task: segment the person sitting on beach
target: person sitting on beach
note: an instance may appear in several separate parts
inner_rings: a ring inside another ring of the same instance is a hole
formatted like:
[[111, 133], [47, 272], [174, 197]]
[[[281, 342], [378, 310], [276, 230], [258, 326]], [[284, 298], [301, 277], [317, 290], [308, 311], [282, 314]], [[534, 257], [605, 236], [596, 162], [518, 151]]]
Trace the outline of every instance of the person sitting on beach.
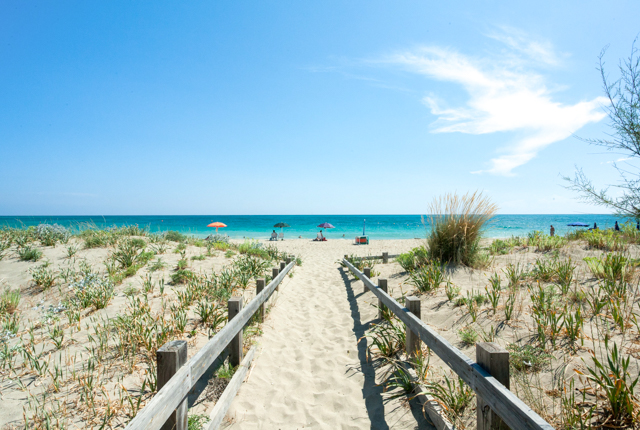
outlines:
[[313, 240], [316, 241], [326, 241], [326, 238], [323, 236], [322, 231], [321, 229], [320, 231], [317, 235], [317, 237]]
[[552, 224], [550, 227], [550, 236], [553, 237], [555, 233], [555, 229]]
[[272, 231], [274, 232], [272, 232], [270, 240], [273, 241], [273, 240], [277, 240], [277, 234], [275, 230]]
[[615, 223], [614, 230], [616, 231], [620, 231], [620, 228], [617, 221], [615, 221]]

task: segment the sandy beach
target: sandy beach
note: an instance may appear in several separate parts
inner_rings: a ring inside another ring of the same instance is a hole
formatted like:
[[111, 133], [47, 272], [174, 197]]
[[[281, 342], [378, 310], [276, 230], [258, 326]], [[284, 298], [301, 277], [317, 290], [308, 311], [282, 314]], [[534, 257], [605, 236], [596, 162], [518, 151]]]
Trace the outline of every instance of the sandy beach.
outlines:
[[[203, 323], [199, 307], [202, 300], [183, 301], [193, 286], [175, 283], [181, 262], [204, 283], [209, 273], [226, 274], [247, 258], [236, 251], [207, 250], [200, 240], [187, 245], [166, 241], [154, 259], [115, 286], [114, 295], [104, 309], [82, 308], [76, 322], [61, 305], [68, 300], [71, 282], [65, 276], [84, 276], [82, 270], [104, 274], [118, 245], [85, 249], [81, 240], [73, 237], [68, 244], [51, 246], [33, 245], [44, 254], [38, 262], [20, 260], [14, 244], [0, 261], [0, 290], [19, 289], [22, 297], [14, 315], [19, 323], [14, 335], [7, 336], [0, 376], [1, 391], [0, 428], [17, 428], [23, 425], [23, 413], [61, 417], [69, 428], [97, 428], [106, 420], [112, 428], [121, 428], [153, 397], [154, 352], [164, 341], [159, 339], [147, 347], [137, 346], [132, 356], [123, 349], [123, 339], [139, 342], [125, 333], [167, 321], [173, 324], [171, 338], [187, 340], [190, 358], [216, 333]], [[377, 323], [376, 297], [339, 262], [345, 255], [362, 257], [404, 253], [425, 244], [424, 240], [382, 240], [356, 246], [350, 239], [315, 242], [304, 238], [273, 242], [266, 240], [252, 244], [257, 249], [269, 249], [299, 257], [301, 261], [269, 301], [266, 322], [245, 328], [245, 351], [253, 344], [258, 349], [251, 368], [223, 422], [223, 428], [299, 429], [303, 428], [396, 429], [433, 428], [418, 404], [397, 388], [387, 386], [394, 367], [372, 347], [371, 332]], [[597, 283], [584, 259], [602, 257], [604, 252], [587, 247], [583, 241], [571, 241], [550, 252], [541, 252], [535, 247], [516, 245], [491, 257], [490, 264], [481, 270], [457, 266], [443, 266], [445, 277], [457, 291], [450, 299], [442, 286], [430, 292], [420, 292], [410, 281], [410, 274], [396, 261], [374, 263], [372, 280], [387, 279], [391, 296], [402, 302], [404, 296], [411, 295], [421, 298], [422, 320], [470, 358], [475, 360], [475, 341], [493, 341], [506, 348], [531, 344], [535, 338], [534, 304], [536, 285], [553, 289], [552, 280], [540, 280], [540, 266], [565, 261], [576, 265], [571, 291], [592, 289]], [[510, 389], [544, 418], [553, 423], [561, 408], [553, 392], [589, 362], [592, 350], [602, 354], [600, 319], [589, 316], [579, 334], [580, 343], [570, 347], [565, 329], [558, 333], [559, 343], [549, 348], [549, 362], [536, 371], [514, 372]], [[223, 380], [220, 373], [209, 374], [189, 396], [189, 416], [200, 417], [209, 414], [217, 398], [210, 383]], [[627, 325], [625, 333], [610, 327], [608, 337], [621, 345], [623, 352], [632, 356], [631, 373], [637, 375], [640, 354], [638, 328]], [[437, 356], [430, 356], [427, 380], [441, 385], [446, 378], [456, 378]], [[57, 276], [54, 286], [45, 290], [34, 284], [34, 269], [44, 266]], [[489, 277], [500, 277], [500, 298], [494, 310], [486, 300], [469, 299], [488, 295]], [[466, 408], [456, 418], [458, 425], [475, 428], [475, 399], [470, 396]], [[249, 279], [244, 287], [236, 286], [231, 291], [249, 301], [255, 296], [255, 282]], [[508, 271], [516, 268], [522, 272], [522, 284], [506, 288]], [[513, 315], [506, 318], [509, 290], [515, 293]], [[624, 251], [628, 258], [637, 258], [639, 247], [630, 244]], [[140, 237], [149, 249], [159, 249], [152, 237]], [[589, 315], [584, 295], [572, 299]], [[131, 325], [121, 331], [117, 322], [123, 318]], [[629, 312], [636, 312], [637, 300], [630, 302]], [[214, 308], [226, 313], [224, 300]], [[133, 316], [146, 315], [142, 326]], [[95, 377], [97, 383], [87, 387], [89, 376]], [[483, 239], [482, 247], [490, 246], [493, 240]], [[243, 242], [234, 241], [237, 251]], [[473, 340], [465, 341], [464, 331]], [[76, 249], [71, 258], [69, 247]], [[553, 300], [570, 300], [557, 296]]]

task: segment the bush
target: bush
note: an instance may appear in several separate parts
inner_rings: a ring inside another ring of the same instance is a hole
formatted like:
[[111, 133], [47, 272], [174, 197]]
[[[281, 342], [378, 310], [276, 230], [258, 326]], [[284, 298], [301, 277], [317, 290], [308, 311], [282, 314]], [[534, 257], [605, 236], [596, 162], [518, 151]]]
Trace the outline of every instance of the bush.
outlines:
[[186, 240], [186, 236], [176, 231], [168, 231], [164, 234], [164, 238], [169, 241], [178, 242], [182, 242]]
[[105, 308], [108, 304], [114, 294], [114, 285], [109, 279], [100, 277], [97, 273], [89, 273], [79, 281], [72, 284], [69, 288], [74, 291], [74, 295], [68, 299], [68, 307], [76, 307], [82, 309], [93, 306], [97, 310]]
[[41, 258], [43, 254], [39, 249], [30, 246], [26, 246], [18, 249], [19, 259], [23, 261], [37, 261]]
[[479, 249], [479, 241], [481, 237], [481, 228], [493, 217], [498, 207], [481, 193], [475, 192], [472, 194], [468, 193], [462, 196], [455, 194], [448, 194], [443, 197], [437, 198], [432, 202], [429, 208], [430, 215], [429, 220], [431, 231], [427, 239], [429, 247], [429, 257], [444, 263], [455, 263], [473, 267], [478, 263]]
[[171, 276], [172, 280], [172, 284], [176, 285], [179, 284], [183, 284], [194, 277], [194, 273], [188, 270], [178, 270]]
[[56, 242], [67, 243], [71, 235], [70, 231], [66, 228], [57, 224], [39, 224], [35, 230], [35, 234], [38, 239], [43, 245], [48, 246], [55, 246]]
[[48, 269], [48, 262], [38, 267], [30, 269], [30, 273], [35, 284], [40, 287], [44, 290], [48, 289], [53, 286], [57, 277], [52, 271]]

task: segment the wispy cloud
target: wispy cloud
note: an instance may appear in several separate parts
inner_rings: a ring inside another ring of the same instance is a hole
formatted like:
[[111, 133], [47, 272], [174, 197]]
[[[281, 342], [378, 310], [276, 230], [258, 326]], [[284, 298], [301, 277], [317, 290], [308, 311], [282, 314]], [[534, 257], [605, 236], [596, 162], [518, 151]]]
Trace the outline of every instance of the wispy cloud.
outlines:
[[424, 102], [438, 119], [432, 124], [433, 132], [440, 133], [459, 132], [473, 134], [483, 134], [501, 132], [518, 132], [519, 137], [502, 149], [503, 154], [490, 161], [490, 168], [472, 173], [489, 173], [501, 175], [513, 175], [512, 170], [534, 158], [542, 148], [566, 138], [588, 123], [601, 120], [605, 115], [599, 108], [606, 100], [601, 97], [572, 104], [564, 104], [554, 100], [544, 77], [534, 71], [531, 65], [534, 60], [549, 65], [557, 65], [563, 56], [556, 53], [550, 43], [528, 40], [523, 33], [503, 28], [502, 32], [488, 36], [503, 43], [509, 54], [500, 53], [497, 61], [495, 56], [480, 58], [464, 55], [452, 49], [433, 46], [422, 47], [390, 56], [385, 61], [405, 67], [413, 72], [435, 80], [451, 82], [462, 86], [469, 98], [464, 106], [451, 107], [437, 96], [432, 94], [425, 97]]

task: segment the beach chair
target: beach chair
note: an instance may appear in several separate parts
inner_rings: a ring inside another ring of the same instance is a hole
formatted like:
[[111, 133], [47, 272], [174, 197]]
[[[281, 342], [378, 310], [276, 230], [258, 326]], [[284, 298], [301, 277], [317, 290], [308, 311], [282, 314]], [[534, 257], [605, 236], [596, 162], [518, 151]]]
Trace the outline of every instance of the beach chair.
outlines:
[[283, 241], [284, 235], [282, 231], [278, 236], [279, 239]]
[[271, 234], [270, 241], [273, 241], [276, 240], [276, 242], [278, 237], [277, 233], [274, 232]]
[[369, 243], [369, 241], [368, 236], [356, 236], [355, 240], [355, 244], [358, 245], [364, 244], [368, 245]]

